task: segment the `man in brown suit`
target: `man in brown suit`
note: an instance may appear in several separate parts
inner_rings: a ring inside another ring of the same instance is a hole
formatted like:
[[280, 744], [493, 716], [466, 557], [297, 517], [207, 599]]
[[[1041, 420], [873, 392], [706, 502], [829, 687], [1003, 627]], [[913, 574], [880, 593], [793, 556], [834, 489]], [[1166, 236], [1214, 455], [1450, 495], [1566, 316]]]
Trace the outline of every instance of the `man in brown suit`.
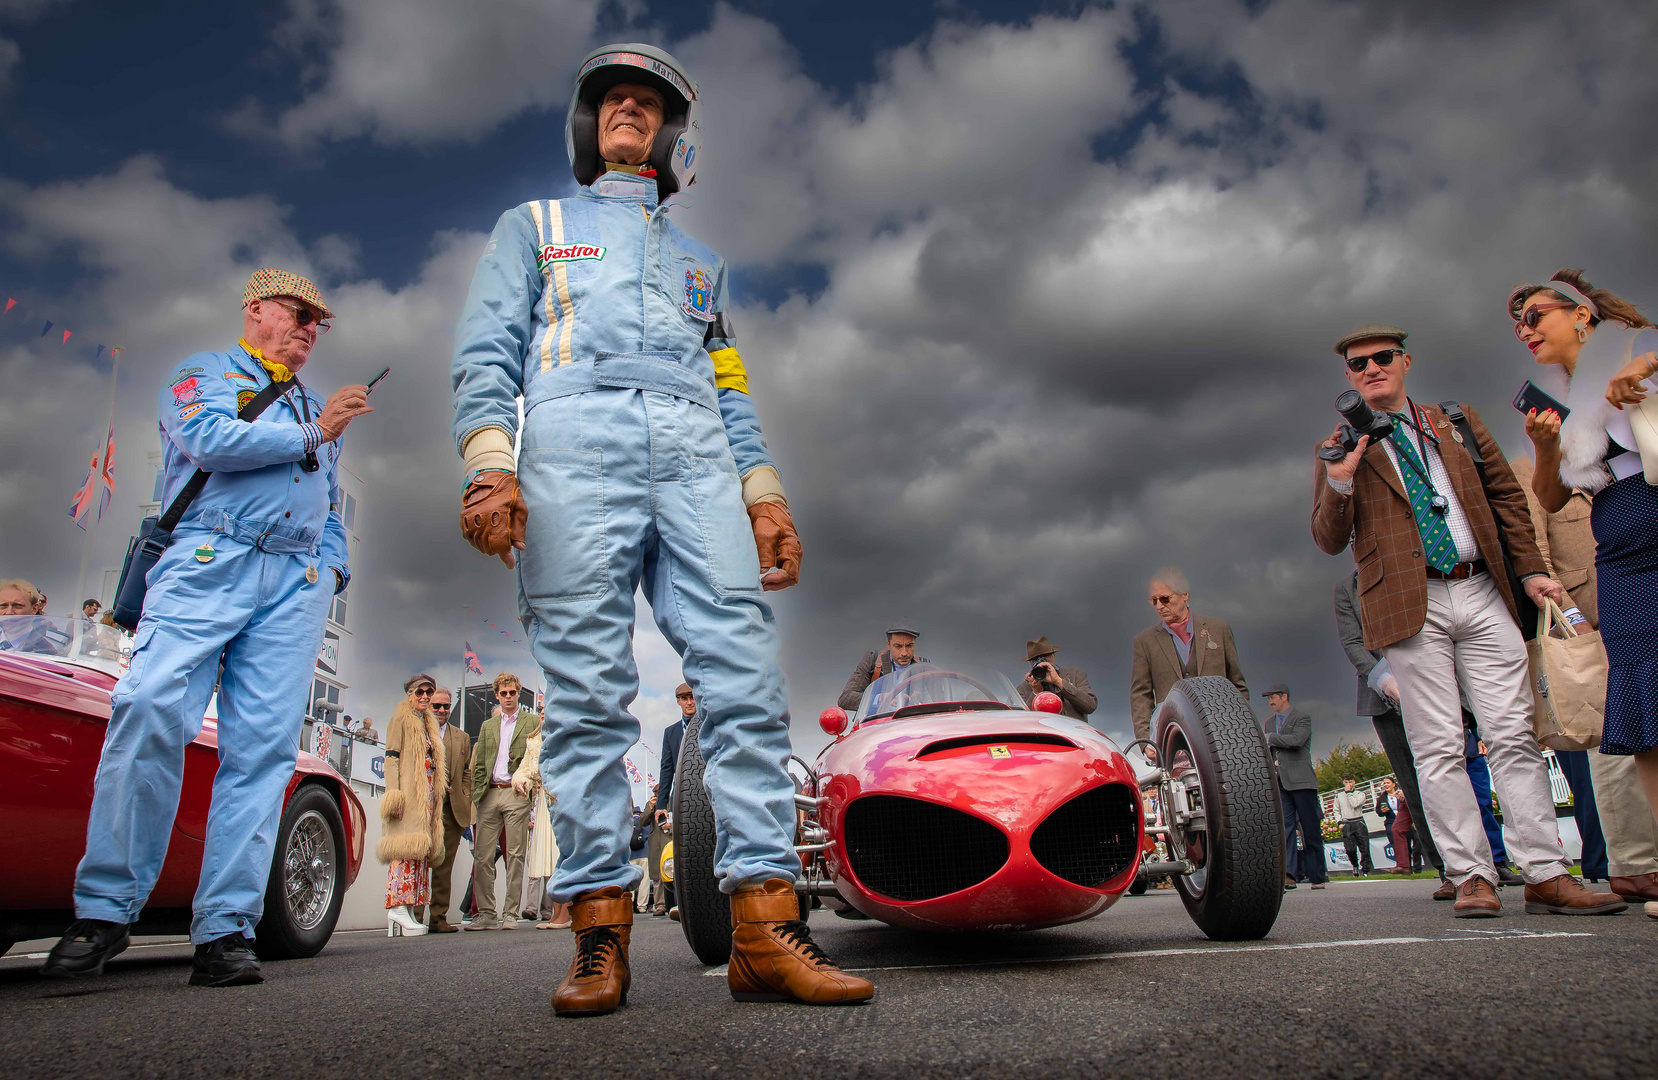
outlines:
[[[1570, 876], [1557, 832], [1547, 770], [1531, 728], [1526, 651], [1508, 578], [1509, 560], [1533, 603], [1563, 595], [1538, 550], [1524, 494], [1493, 438], [1472, 409], [1463, 408], [1485, 468], [1483, 480], [1460, 431], [1437, 406], [1422, 407], [1408, 398], [1404, 380], [1413, 360], [1403, 347], [1406, 331], [1374, 323], [1352, 331], [1335, 343], [1351, 384], [1373, 411], [1393, 417], [1393, 433], [1373, 446], [1366, 435], [1338, 462], [1315, 458], [1315, 494], [1310, 529], [1319, 548], [1335, 556], [1352, 542], [1365, 647], [1385, 654], [1395, 678], [1429, 825], [1457, 893], [1453, 912], [1459, 917], [1495, 917], [1502, 907], [1494, 889], [1499, 879], [1466, 770], [1459, 682], [1480, 723], [1514, 858], [1526, 880], [1525, 905], [1529, 913], [1585, 914], [1622, 910], [1625, 905], [1612, 894], [1591, 892]], [[1322, 446], [1340, 446], [1340, 428]]]
[[471, 737], [457, 725], [449, 722], [452, 708], [452, 696], [450, 690], [439, 688], [433, 694], [431, 706], [437, 716], [442, 734], [447, 771], [447, 790], [443, 800], [444, 860], [432, 866], [432, 902], [429, 912], [429, 930], [436, 933], [458, 932], [459, 927], [448, 922], [447, 916], [450, 905], [452, 874], [463, 830], [471, 825], [474, 819], [468, 770], [471, 747]]
[[1232, 630], [1225, 621], [1192, 613], [1189, 604], [1190, 587], [1184, 573], [1170, 566], [1158, 571], [1149, 582], [1148, 602], [1158, 614], [1160, 622], [1133, 638], [1130, 696], [1131, 715], [1136, 739], [1150, 739], [1150, 721], [1155, 705], [1165, 699], [1173, 684], [1183, 678], [1204, 675], [1224, 676], [1236, 686], [1247, 702], [1248, 688], [1240, 667]]
[[1033, 673], [1028, 673], [1016, 689], [1028, 707], [1037, 694], [1045, 690], [1056, 694], [1062, 701], [1062, 715], [1086, 722], [1088, 717], [1098, 706], [1098, 700], [1091, 688], [1084, 669], [1071, 667], [1059, 668], [1053, 665], [1052, 660], [1059, 650], [1044, 636], [1028, 641], [1026, 661], [1035, 669], [1039, 660], [1043, 679], [1039, 682]]

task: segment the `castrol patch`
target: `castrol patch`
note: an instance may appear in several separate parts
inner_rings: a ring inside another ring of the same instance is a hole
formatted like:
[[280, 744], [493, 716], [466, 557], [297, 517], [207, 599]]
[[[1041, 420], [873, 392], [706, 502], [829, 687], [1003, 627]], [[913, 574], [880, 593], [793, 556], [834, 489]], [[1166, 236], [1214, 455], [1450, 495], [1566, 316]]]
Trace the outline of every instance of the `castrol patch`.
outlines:
[[544, 272], [554, 263], [587, 260], [602, 260], [607, 249], [602, 246], [583, 244], [549, 244], [540, 248], [537, 255], [538, 268]]

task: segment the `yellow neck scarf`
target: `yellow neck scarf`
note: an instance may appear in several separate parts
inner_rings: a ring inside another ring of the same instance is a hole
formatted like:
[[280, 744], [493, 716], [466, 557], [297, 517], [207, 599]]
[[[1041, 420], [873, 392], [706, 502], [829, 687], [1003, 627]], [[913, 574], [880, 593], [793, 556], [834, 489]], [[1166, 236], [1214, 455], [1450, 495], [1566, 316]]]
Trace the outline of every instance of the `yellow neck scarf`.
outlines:
[[243, 338], [238, 342], [270, 375], [274, 382], [280, 383], [289, 381], [293, 379], [293, 372], [281, 363], [264, 358], [260, 350], [254, 348]]

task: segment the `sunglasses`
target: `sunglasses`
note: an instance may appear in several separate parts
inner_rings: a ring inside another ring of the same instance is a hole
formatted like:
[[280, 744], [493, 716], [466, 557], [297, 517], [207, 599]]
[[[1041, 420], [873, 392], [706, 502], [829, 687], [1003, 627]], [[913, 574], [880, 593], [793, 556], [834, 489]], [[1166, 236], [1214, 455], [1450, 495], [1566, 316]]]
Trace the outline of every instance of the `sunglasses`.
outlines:
[[411, 692], [416, 696], [430, 696], [435, 692], [433, 688], [429, 687], [417, 687]]
[[1176, 597], [1172, 595], [1155, 595], [1148, 598], [1148, 603], [1152, 606], [1157, 607], [1170, 605], [1175, 601]]
[[1401, 348], [1392, 348], [1379, 351], [1368, 355], [1347, 357], [1345, 361], [1348, 368], [1351, 372], [1357, 373], [1365, 371], [1372, 360], [1380, 367], [1386, 367], [1392, 364], [1395, 356], [1403, 354], [1405, 350]]
[[279, 300], [271, 299], [272, 303], [287, 309], [294, 314], [296, 323], [299, 327], [303, 328], [315, 323], [319, 334], [326, 334], [331, 327], [331, 323], [321, 320], [310, 308], [285, 303]]
[[1517, 337], [1523, 337], [1523, 329], [1536, 329], [1542, 314], [1553, 310], [1567, 308], [1574, 308], [1579, 305], [1572, 302], [1541, 303], [1527, 309], [1517, 320], [1514, 329]]

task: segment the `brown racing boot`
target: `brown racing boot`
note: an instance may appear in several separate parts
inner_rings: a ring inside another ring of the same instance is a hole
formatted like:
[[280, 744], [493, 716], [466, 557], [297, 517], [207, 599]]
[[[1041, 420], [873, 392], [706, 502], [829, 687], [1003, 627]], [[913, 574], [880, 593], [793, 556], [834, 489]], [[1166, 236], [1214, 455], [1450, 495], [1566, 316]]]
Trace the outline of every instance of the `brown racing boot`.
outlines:
[[792, 883], [775, 877], [758, 886], [740, 889], [730, 897], [733, 928], [732, 949], [728, 970], [728, 982], [733, 998], [739, 1001], [795, 1001], [817, 1005], [835, 1005], [867, 1002], [875, 990], [869, 981], [846, 973], [834, 965], [810, 937], [808, 924], [799, 918], [799, 906]]
[[625, 1003], [631, 980], [627, 954], [633, 916], [631, 895], [614, 886], [577, 896], [571, 907], [576, 949], [569, 971], [551, 998], [556, 1016], [588, 1016], [609, 1014]]
[[1587, 888], [1569, 874], [1561, 874], [1539, 884], [1527, 884], [1524, 889], [1525, 911], [1529, 914], [1593, 915], [1614, 914], [1627, 910], [1628, 904], [1615, 894], [1595, 892]]
[[1494, 886], [1484, 878], [1476, 875], [1472, 876], [1456, 887], [1456, 897], [1453, 907], [1454, 918], [1475, 918], [1496, 917], [1500, 915], [1501, 905]]

